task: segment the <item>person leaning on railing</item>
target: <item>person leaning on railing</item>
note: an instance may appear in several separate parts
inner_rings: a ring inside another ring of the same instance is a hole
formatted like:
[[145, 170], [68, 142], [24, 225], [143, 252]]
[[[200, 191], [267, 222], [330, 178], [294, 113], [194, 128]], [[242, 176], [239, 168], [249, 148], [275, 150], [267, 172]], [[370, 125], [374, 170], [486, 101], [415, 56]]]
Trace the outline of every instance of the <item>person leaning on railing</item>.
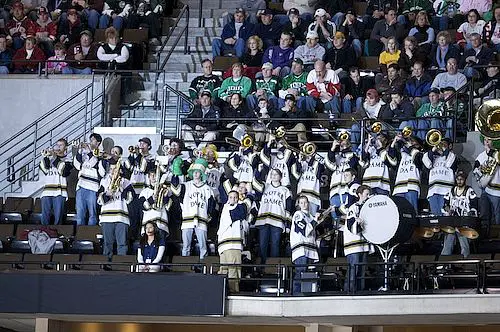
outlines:
[[425, 118], [423, 119], [417, 119], [417, 131], [416, 135], [422, 140], [425, 140], [426, 135], [429, 129], [441, 129], [445, 128], [445, 124], [441, 118], [444, 114], [443, 104], [440, 100], [440, 90], [436, 88], [432, 88], [429, 93], [429, 102], [422, 104], [416, 113], [416, 118]]

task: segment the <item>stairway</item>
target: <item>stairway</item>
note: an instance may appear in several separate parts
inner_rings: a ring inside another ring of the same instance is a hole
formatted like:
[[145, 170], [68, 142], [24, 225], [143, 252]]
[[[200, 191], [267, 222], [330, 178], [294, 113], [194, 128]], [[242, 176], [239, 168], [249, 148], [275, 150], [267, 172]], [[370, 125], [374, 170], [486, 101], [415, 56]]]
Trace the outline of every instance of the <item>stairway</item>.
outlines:
[[[188, 40], [189, 54], [184, 54], [184, 35], [180, 40], [169, 59], [164, 69], [165, 73], [158, 75], [157, 80], [154, 74], [139, 74], [143, 79], [141, 88], [131, 98], [134, 102], [130, 107], [121, 107], [121, 118], [113, 118], [113, 126], [130, 127], [155, 127], [159, 130], [161, 126], [161, 109], [154, 106], [155, 80], [157, 84], [159, 101], [163, 100], [163, 92], [161, 88], [165, 84], [187, 95], [190, 83], [197, 76], [201, 75], [201, 60], [208, 58], [212, 59], [211, 46], [213, 37], [219, 37], [222, 31], [221, 14], [234, 6], [234, 2], [227, 0], [203, 0], [202, 19], [202, 26], [198, 28], [199, 0], [183, 0], [190, 8], [190, 15], [188, 33]], [[187, 22], [184, 16], [174, 31], [163, 51], [159, 54], [160, 47], [155, 47], [150, 50], [149, 64], [145, 64], [145, 69], [156, 70], [158, 57], [161, 62], [165, 59], [180, 32]], [[174, 93], [167, 94], [165, 136], [175, 136], [175, 124], [178, 100]], [[180, 10], [175, 10], [174, 13], [178, 14]], [[167, 38], [163, 35], [162, 42]], [[172, 23], [176, 18], [171, 18]]]

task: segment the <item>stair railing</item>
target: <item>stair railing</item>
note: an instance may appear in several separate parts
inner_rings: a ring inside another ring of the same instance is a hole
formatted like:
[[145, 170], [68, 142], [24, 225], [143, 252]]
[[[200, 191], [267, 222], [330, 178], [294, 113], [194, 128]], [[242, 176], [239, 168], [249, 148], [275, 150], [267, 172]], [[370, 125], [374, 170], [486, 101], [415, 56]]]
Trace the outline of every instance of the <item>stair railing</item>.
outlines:
[[183, 114], [188, 114], [193, 110], [194, 104], [187, 95], [175, 89], [167, 84], [163, 85], [163, 98], [161, 112], [161, 130], [162, 140], [166, 135], [166, 131], [167, 123], [174, 119], [167, 117], [167, 104], [171, 99], [171, 94], [173, 94], [176, 99], [175, 122], [175, 136], [180, 139], [181, 133], [181, 119], [183, 116]]
[[[184, 35], [184, 55], [189, 53], [188, 41], [189, 25], [189, 20], [190, 14], [188, 5], [184, 5], [170, 30], [168, 34], [157, 53], [157, 70], [163, 70], [165, 67], [176, 46], [177, 46], [182, 36]], [[186, 25], [181, 29], [174, 42], [170, 47], [170, 49], [167, 54], [163, 61], [161, 61], [161, 54], [176, 29], [179, 28], [179, 23], [184, 16], [186, 20]]]

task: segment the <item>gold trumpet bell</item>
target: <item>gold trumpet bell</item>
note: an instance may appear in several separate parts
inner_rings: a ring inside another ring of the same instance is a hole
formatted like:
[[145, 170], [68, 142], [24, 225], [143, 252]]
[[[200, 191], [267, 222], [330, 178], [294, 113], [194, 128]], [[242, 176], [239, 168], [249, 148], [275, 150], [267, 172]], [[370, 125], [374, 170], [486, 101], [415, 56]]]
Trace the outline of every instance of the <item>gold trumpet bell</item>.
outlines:
[[278, 127], [275, 131], [275, 134], [274, 134], [277, 139], [279, 139], [283, 138], [286, 134], [286, 130], [284, 126], [282, 126]]
[[378, 121], [376, 122], [374, 122], [371, 126], [371, 132], [376, 133], [374, 134], [379, 134], [382, 130], [382, 123]]
[[246, 148], [248, 148], [254, 145], [254, 141], [252, 137], [250, 135], [246, 134], [242, 139], [241, 141], [241, 145]]
[[404, 127], [401, 133], [404, 138], [406, 138], [411, 137], [413, 133], [413, 129], [411, 127], [407, 126], [405, 127]]
[[346, 140], [350, 141], [350, 134], [347, 132], [345, 131], [341, 133], [339, 137], [340, 142], [341, 141], [345, 141]]
[[473, 240], [477, 239], [479, 237], [479, 233], [474, 229], [469, 227], [460, 227], [458, 230], [460, 234], [464, 236], [468, 239]]
[[483, 103], [479, 108], [476, 114], [475, 121], [477, 128], [483, 136], [493, 140], [497, 140], [500, 139], [500, 99], [492, 99]]

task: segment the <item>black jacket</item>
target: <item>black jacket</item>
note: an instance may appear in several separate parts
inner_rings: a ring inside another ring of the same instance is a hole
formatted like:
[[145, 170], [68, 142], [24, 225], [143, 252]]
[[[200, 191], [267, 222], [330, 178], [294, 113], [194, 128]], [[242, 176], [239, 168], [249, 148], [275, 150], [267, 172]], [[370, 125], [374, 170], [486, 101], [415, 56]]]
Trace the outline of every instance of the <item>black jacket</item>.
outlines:
[[353, 96], [354, 100], [359, 97], [365, 98], [366, 93], [369, 89], [374, 88], [374, 84], [373, 80], [367, 77], [361, 77], [357, 86], [354, 81], [349, 77], [348, 77], [342, 80], [342, 84], [344, 93], [344, 96], [348, 94]]
[[364, 23], [356, 19], [351, 25], [342, 25], [339, 27], [337, 27], [338, 31], [343, 32], [347, 39], [350, 45], [351, 44], [353, 39], [357, 39], [361, 40], [364, 39], [365, 27]]
[[220, 110], [218, 106], [211, 105], [209, 111], [203, 116], [201, 105], [196, 105], [191, 113], [187, 117], [184, 123], [194, 129], [197, 124], [204, 127], [209, 131], [214, 131], [218, 129], [218, 124], [220, 117]]
[[303, 20], [304, 19], [299, 18], [299, 23], [297, 27], [293, 28], [292, 29], [292, 25], [291, 21], [288, 21], [283, 27], [282, 31], [285, 32], [289, 32], [293, 33], [295, 40], [304, 41], [306, 40], [306, 36], [309, 23]]
[[339, 49], [333, 47], [327, 50], [325, 54], [324, 59], [325, 63], [330, 63], [331, 68], [335, 70], [341, 68], [344, 70], [348, 71], [350, 67], [355, 66], [357, 61], [355, 52], [352, 46], [345, 45], [343, 48]]
[[[295, 107], [295, 110], [286, 112], [281, 109], [274, 110], [270, 115], [273, 120], [272, 126], [273, 128], [277, 127], [281, 125], [285, 126], [285, 128], [292, 128], [298, 123], [294, 121], [280, 121], [280, 119], [301, 119], [313, 117], [311, 113], [305, 110]], [[308, 124], [304, 123], [306, 126]]]
[[467, 64], [466, 62], [466, 58], [470, 56], [476, 56], [479, 62], [477, 63], [473, 63], [473, 65], [486, 65], [493, 59], [494, 55], [493, 51], [489, 48], [484, 46], [482, 46], [480, 52], [476, 55], [475, 50], [473, 49], [469, 49], [465, 51], [459, 63], [459, 68], [463, 69]]

